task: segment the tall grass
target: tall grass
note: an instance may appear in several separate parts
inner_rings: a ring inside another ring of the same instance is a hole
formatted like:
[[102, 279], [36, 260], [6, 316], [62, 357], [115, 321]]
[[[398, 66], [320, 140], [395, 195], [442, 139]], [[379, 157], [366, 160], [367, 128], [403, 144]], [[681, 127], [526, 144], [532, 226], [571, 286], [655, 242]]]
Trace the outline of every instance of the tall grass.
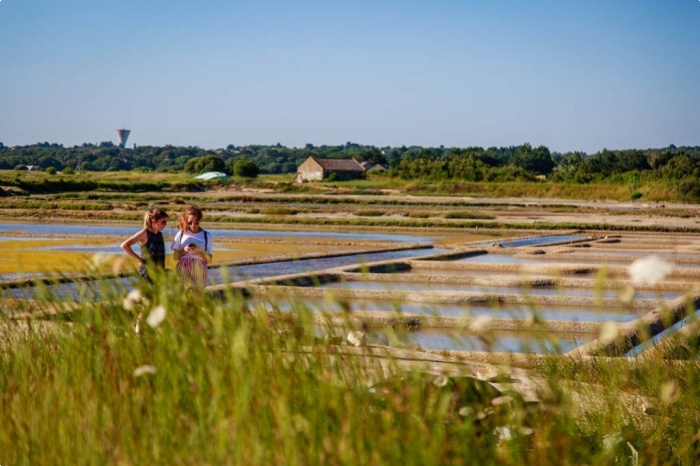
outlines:
[[[312, 315], [301, 307], [292, 313], [250, 308], [240, 293], [229, 291], [217, 296], [188, 292], [163, 281], [155, 289], [143, 288], [142, 299], [123, 300], [127, 289], [103, 289], [104, 301], [72, 307], [48, 295], [43, 305], [67, 311], [56, 317], [1, 322], [0, 383], [0, 464], [292, 464], [506, 464], [697, 464], [700, 387], [695, 364], [650, 360], [638, 370], [613, 357], [592, 361], [553, 360], [536, 375], [543, 381], [538, 403], [526, 403], [515, 391], [505, 398], [490, 385], [468, 378], [437, 376], [401, 370], [400, 361], [367, 356], [324, 341], [314, 329]], [[645, 400], [638, 405], [625, 402], [632, 393]], [[154, 308], [167, 311], [161, 323]]]

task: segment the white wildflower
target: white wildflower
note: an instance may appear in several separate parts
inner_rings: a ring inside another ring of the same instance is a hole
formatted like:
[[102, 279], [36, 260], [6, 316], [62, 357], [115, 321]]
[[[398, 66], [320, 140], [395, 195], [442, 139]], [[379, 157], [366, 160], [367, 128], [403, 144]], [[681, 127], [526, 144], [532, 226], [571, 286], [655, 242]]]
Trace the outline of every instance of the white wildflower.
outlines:
[[493, 431], [495, 435], [500, 442], [506, 441], [511, 439], [512, 437], [511, 429], [509, 427], [505, 426], [498, 426]]
[[676, 266], [669, 262], [663, 260], [656, 256], [650, 256], [636, 260], [627, 268], [632, 281], [638, 285], [653, 285], [658, 283], [664, 279], [675, 270]]
[[618, 327], [615, 323], [611, 322], [605, 322], [600, 328], [598, 337], [601, 342], [606, 343], [610, 343], [616, 340], [619, 335], [619, 331]]
[[624, 440], [621, 434], [616, 432], [617, 433], [612, 433], [604, 436], [602, 441], [604, 451], [611, 452]]
[[481, 316], [472, 320], [468, 327], [470, 331], [477, 334], [486, 332], [490, 330], [492, 325], [492, 318], [485, 316]]
[[438, 387], [442, 387], [446, 386], [449, 380], [445, 375], [437, 375], [433, 380], [433, 384]]
[[152, 310], [149, 314], [147, 318], [147, 323], [150, 327], [155, 328], [157, 327], [164, 321], [167, 314], [165, 307], [163, 305], [159, 305]]
[[129, 311], [133, 310], [136, 304], [142, 300], [142, 295], [139, 289], [134, 289], [128, 293], [126, 297], [123, 301], [123, 308]]
[[635, 293], [635, 289], [633, 285], [628, 285], [621, 290], [618, 295], [619, 300], [625, 305], [629, 305], [633, 304]]
[[346, 339], [349, 343], [356, 347], [364, 346], [366, 342], [365, 333], [361, 331], [350, 331]]
[[95, 269], [99, 268], [110, 261], [111, 255], [106, 254], [102, 253], [97, 253], [92, 256], [91, 260], [92, 264], [92, 265]]
[[669, 380], [669, 381], [663, 384], [661, 388], [660, 397], [661, 401], [666, 405], [670, 405], [676, 402], [680, 397], [681, 393], [681, 389], [677, 381], [673, 380]]
[[143, 375], [150, 374], [154, 374], [158, 371], [157, 370], [154, 366], [148, 365], [144, 365], [137, 367], [133, 372], [133, 377], [137, 378]]

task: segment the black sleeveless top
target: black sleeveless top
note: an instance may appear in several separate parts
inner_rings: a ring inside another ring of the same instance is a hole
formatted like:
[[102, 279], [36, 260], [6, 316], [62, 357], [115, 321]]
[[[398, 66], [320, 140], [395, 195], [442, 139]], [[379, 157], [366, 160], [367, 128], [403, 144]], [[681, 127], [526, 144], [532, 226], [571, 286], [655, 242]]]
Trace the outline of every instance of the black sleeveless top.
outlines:
[[151, 262], [163, 269], [165, 268], [165, 247], [162, 232], [154, 233], [147, 229], [146, 231], [147, 235], [147, 242], [141, 246], [142, 256], [144, 260], [144, 265], [139, 266], [139, 273], [145, 280], [152, 281], [148, 276], [145, 264], [147, 262]]

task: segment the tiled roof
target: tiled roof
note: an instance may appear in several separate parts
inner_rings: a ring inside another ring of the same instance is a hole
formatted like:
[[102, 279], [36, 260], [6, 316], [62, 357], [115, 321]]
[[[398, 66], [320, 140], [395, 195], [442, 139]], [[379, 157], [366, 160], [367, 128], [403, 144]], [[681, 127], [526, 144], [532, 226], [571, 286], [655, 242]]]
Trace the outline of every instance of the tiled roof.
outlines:
[[339, 159], [317, 158], [314, 157], [314, 159], [324, 170], [337, 171], [364, 171], [364, 169], [358, 162], [353, 159]]

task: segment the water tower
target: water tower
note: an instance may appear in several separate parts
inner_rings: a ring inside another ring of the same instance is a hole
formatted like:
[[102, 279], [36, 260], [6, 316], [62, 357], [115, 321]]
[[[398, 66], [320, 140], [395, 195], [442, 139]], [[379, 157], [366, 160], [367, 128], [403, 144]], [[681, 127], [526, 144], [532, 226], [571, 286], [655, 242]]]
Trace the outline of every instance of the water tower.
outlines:
[[117, 129], [116, 131], [119, 142], [119, 147], [124, 148], [125, 148], [127, 140], [129, 136], [130, 132], [130, 130], [121, 128], [123, 129]]

